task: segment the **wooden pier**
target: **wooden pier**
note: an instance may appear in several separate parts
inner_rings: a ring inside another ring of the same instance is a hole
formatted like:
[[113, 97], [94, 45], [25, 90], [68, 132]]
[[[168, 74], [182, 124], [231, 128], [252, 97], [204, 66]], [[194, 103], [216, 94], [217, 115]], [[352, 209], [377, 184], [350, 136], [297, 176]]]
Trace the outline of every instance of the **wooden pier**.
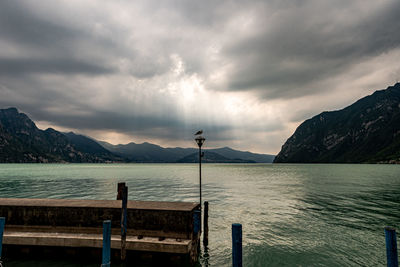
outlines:
[[[36, 250], [41, 248], [67, 248], [72, 249], [89, 248], [101, 251], [103, 237], [102, 233], [103, 221], [111, 219], [111, 239], [112, 259], [118, 259], [121, 246], [121, 200], [84, 200], [62, 199], [20, 199], [0, 198], [0, 217], [6, 218], [3, 240], [3, 258], [7, 258], [7, 250], [17, 249], [32, 249]], [[127, 260], [129, 262], [129, 252], [137, 252], [155, 253], [166, 256], [182, 256], [192, 263], [197, 262], [200, 231], [195, 226], [195, 214], [200, 208], [199, 203], [171, 202], [128, 201], [127, 206], [127, 229], [125, 246], [128, 255]]]

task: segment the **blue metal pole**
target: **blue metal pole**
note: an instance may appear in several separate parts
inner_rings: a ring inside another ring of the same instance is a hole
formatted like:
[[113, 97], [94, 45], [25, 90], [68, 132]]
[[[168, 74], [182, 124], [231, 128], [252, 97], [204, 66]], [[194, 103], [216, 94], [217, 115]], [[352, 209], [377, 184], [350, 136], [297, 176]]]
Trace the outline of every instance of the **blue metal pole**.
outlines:
[[194, 224], [194, 228], [193, 230], [195, 235], [196, 235], [200, 232], [201, 222], [201, 211], [199, 210], [194, 210], [193, 216]]
[[232, 263], [233, 267], [242, 267], [242, 225], [237, 223], [233, 224], [232, 225]]
[[102, 259], [102, 263], [101, 267], [110, 267], [111, 246], [111, 221], [109, 220], [105, 220], [103, 223], [103, 240]]
[[2, 242], [4, 230], [5, 222], [5, 217], [0, 217], [0, 261], [1, 263], [2, 251]]
[[121, 228], [121, 260], [124, 261], [125, 261], [126, 257], [126, 244], [127, 224], [127, 208], [128, 192], [128, 188], [126, 185], [123, 189], [122, 202], [122, 209]]
[[389, 227], [385, 227], [386, 250], [387, 256], [387, 266], [390, 267], [398, 267], [398, 256], [397, 247], [396, 236], [396, 232], [395, 228]]

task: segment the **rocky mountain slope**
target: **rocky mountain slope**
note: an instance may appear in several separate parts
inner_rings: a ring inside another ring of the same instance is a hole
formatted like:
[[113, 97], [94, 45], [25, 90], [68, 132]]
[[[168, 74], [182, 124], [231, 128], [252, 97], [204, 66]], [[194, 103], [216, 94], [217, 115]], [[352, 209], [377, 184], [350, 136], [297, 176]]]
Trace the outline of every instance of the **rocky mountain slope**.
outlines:
[[351, 105], [341, 110], [328, 112], [324, 112], [304, 122], [298, 127], [293, 135], [288, 139], [273, 162], [280, 163], [393, 163], [400, 163], [400, 82], [384, 90], [377, 91], [371, 95], [363, 98]]
[[31, 163], [36, 162], [40, 163], [49, 162], [105, 162], [105, 159], [80, 150], [63, 134], [53, 129], [41, 130], [37, 128], [35, 124], [27, 115], [18, 112], [17, 108], [10, 108], [8, 109], [0, 109], [0, 162], [10, 162]]

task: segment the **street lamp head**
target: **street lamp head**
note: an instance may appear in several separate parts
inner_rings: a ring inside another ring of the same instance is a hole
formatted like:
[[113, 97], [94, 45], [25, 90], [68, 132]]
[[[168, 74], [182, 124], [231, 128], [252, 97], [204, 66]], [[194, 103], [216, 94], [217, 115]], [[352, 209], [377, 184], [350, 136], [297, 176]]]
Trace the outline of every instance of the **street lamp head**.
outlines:
[[196, 143], [198, 144], [199, 148], [201, 148], [206, 139], [202, 136], [197, 136], [195, 139]]

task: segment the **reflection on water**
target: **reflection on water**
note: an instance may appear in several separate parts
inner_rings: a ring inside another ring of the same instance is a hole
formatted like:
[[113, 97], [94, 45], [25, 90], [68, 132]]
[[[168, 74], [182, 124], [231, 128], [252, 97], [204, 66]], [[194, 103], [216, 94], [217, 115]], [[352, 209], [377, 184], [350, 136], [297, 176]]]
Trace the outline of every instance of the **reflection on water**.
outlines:
[[[383, 266], [386, 262], [383, 226], [389, 225], [400, 228], [400, 165], [337, 165], [215, 164], [204, 164], [203, 169], [203, 199], [210, 202], [209, 221], [210, 230], [208, 249], [203, 249], [200, 261], [202, 266], [231, 266], [231, 224], [237, 222], [243, 224], [243, 246], [244, 266]], [[0, 197], [60, 198], [101, 199], [115, 199], [117, 182], [126, 181], [129, 188], [129, 199], [167, 201], [198, 201], [198, 166], [194, 164], [16, 164], [1, 164], [0, 169]], [[54, 262], [42, 261], [40, 266], [55, 266]], [[60, 266], [79, 266], [71, 263], [56, 263]], [[23, 266], [15, 262], [7, 266]]]

